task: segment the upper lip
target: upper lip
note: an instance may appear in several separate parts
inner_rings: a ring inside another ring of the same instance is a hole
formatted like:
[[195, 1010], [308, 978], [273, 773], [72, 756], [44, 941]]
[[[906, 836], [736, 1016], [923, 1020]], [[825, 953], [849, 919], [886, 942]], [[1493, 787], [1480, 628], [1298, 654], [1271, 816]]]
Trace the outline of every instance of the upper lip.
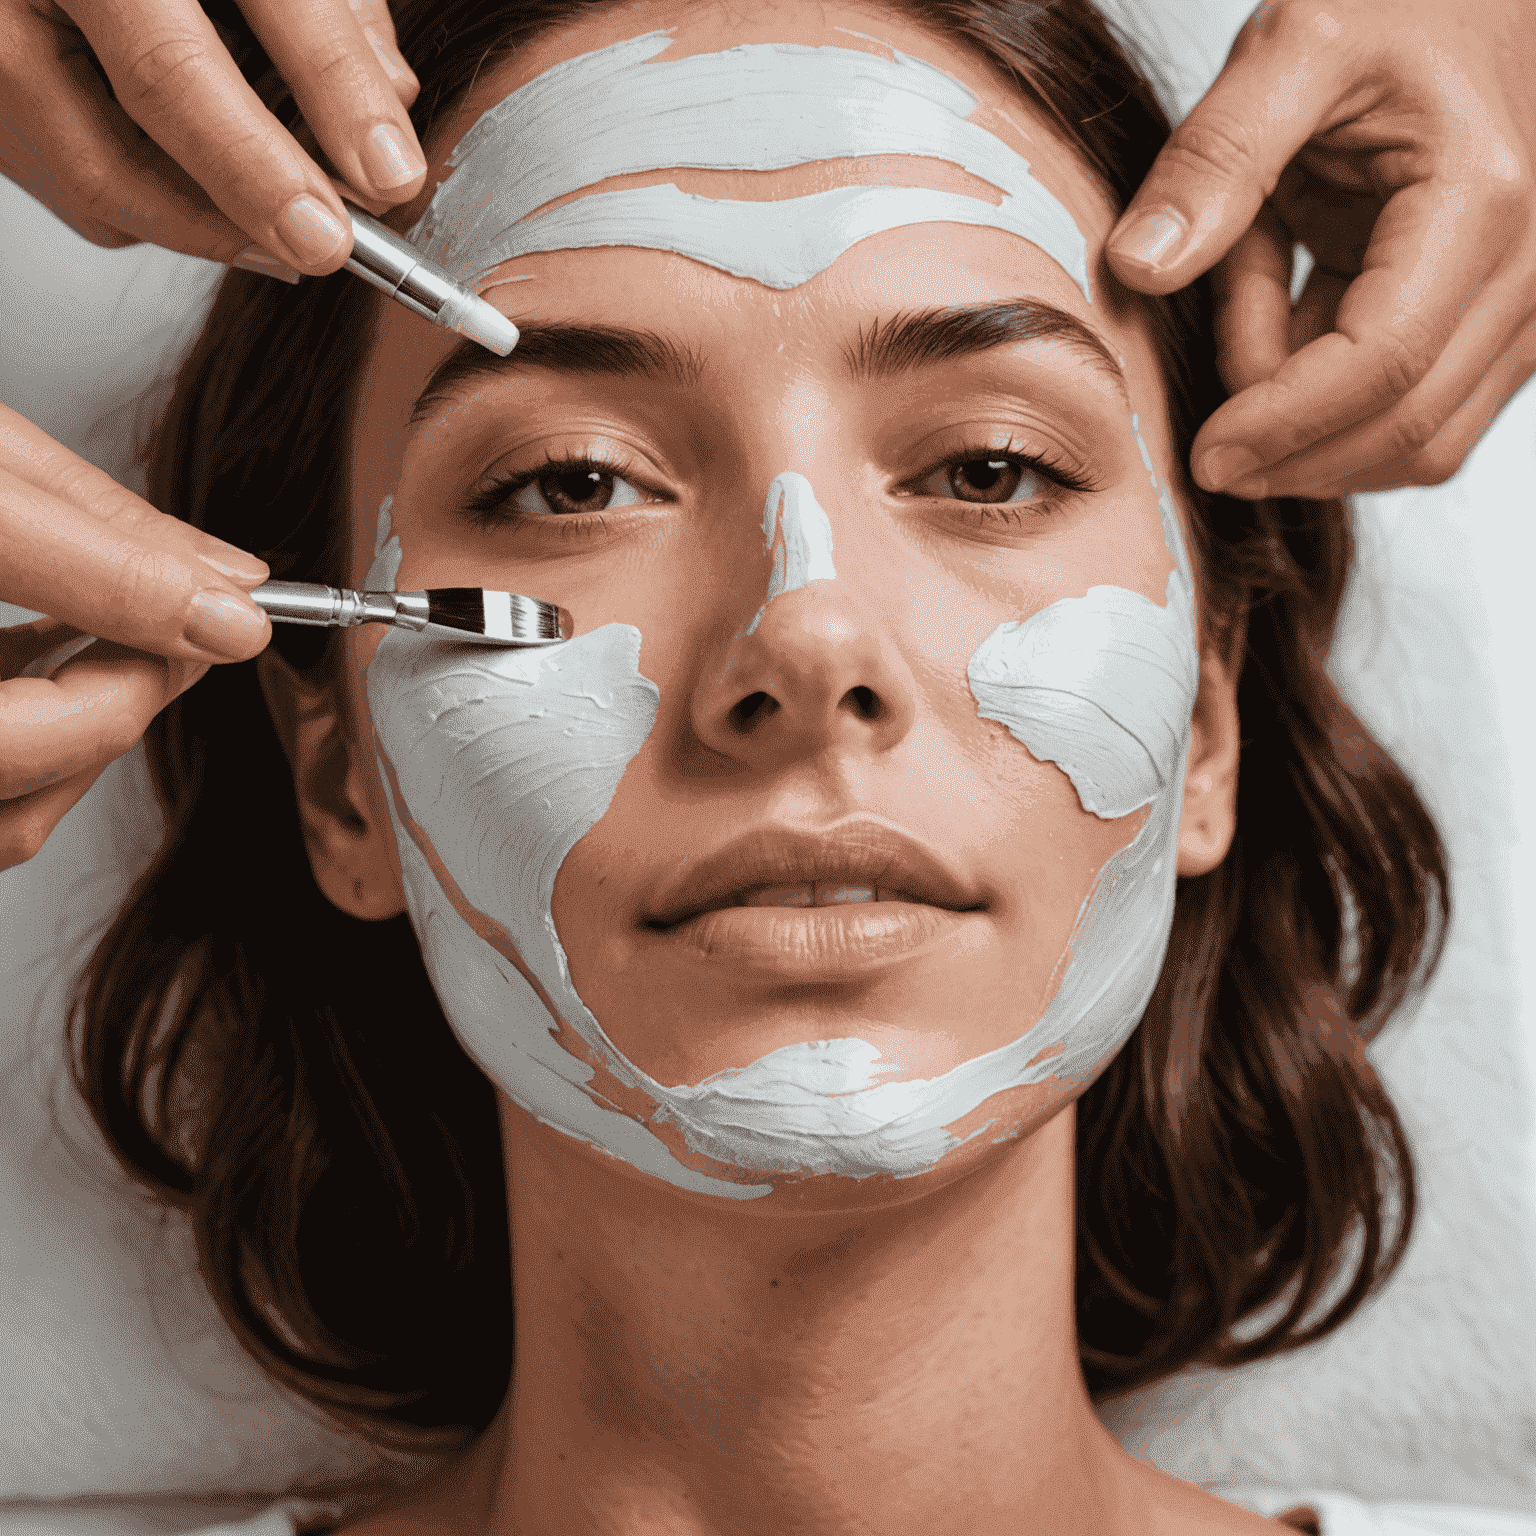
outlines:
[[852, 818], [819, 830], [765, 827], [743, 834], [680, 872], [657, 896], [645, 917], [650, 926], [671, 926], [705, 912], [731, 906], [751, 891], [766, 887], [828, 882], [880, 887], [937, 907], [966, 911], [984, 905], [980, 892], [947, 866], [940, 856], [908, 834], [871, 818]]

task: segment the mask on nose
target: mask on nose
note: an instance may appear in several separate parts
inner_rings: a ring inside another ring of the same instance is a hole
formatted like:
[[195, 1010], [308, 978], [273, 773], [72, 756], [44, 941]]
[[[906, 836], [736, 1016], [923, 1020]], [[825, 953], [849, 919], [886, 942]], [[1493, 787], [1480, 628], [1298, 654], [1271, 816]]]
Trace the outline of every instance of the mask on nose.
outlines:
[[[1061, 960], [1058, 992], [1019, 1039], [929, 1080], [887, 1081], [899, 1068], [861, 1039], [799, 1042], [694, 1085], [662, 1085], [622, 1055], [576, 992], [551, 910], [556, 878], [566, 854], [601, 819], [658, 717], [659, 689], [640, 672], [642, 634], [612, 623], [545, 651], [482, 651], [391, 631], [368, 665], [368, 700], [413, 923], [433, 985], [461, 1042], [501, 1090], [539, 1120], [681, 1188], [742, 1201], [772, 1193], [763, 1175], [918, 1176], [962, 1143], [948, 1130], [1004, 1089], [1097, 1070], [1134, 1030], [1158, 977], [1172, 917], [1177, 829], [1198, 665], [1191, 571], [1171, 499], [1158, 483], [1133, 417], [1172, 563], [1164, 604], [1105, 585], [998, 628], [971, 657], [967, 680], [980, 713], [1069, 776], [1085, 809], [1110, 819], [1152, 807], [1139, 830], [1100, 870]], [[1004, 228], [1048, 252], [1089, 296], [1083, 235], [1014, 151], [966, 118], [978, 99], [959, 82], [922, 61], [839, 48], [756, 45], [657, 64], [670, 39], [655, 33], [564, 62], [512, 93], [467, 134], [413, 239], [463, 281], [525, 253], [595, 244], [669, 249], [778, 288], [805, 281], [874, 230], [937, 220]], [[916, 188], [855, 188], [759, 205], [690, 198], [682, 219], [674, 186], [589, 195], [540, 215], [546, 203], [617, 174], [678, 166], [762, 170], [832, 157], [895, 153], [947, 158], [1000, 188], [1002, 205]], [[763, 611], [778, 595], [835, 575], [830, 524], [805, 477], [786, 471], [769, 488], [763, 534], [774, 561]], [[385, 503], [369, 587], [393, 588], [402, 555]]]

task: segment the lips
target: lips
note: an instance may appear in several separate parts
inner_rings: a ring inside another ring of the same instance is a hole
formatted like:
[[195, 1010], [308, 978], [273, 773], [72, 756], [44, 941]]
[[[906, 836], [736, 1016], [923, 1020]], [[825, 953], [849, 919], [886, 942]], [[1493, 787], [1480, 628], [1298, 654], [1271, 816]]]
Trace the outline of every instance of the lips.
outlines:
[[942, 858], [909, 835], [872, 818], [854, 818], [819, 830], [762, 827], [739, 837], [692, 865], [658, 896], [643, 920], [652, 928], [669, 928], [709, 913], [734, 908], [776, 908], [789, 916], [794, 909], [864, 906], [887, 903], [926, 906], [961, 913], [984, 907], [983, 893], [946, 864]]
[[748, 891], [740, 901], [732, 904], [748, 907], [805, 908], [868, 903], [882, 901], [912, 901], [910, 895], [887, 888], [843, 882], [813, 882], [763, 887]]

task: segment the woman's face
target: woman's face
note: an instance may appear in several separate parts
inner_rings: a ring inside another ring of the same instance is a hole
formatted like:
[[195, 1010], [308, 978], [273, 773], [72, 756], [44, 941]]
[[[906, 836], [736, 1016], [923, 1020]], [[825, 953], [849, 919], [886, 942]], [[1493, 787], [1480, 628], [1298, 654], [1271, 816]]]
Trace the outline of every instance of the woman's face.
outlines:
[[[947, 72], [981, 99], [974, 120], [1020, 155], [1085, 236], [1094, 302], [1041, 247], [1004, 230], [945, 222], [890, 228], [857, 242], [810, 280], [781, 290], [669, 252], [625, 246], [553, 251], [506, 261], [480, 290], [525, 329], [522, 347], [498, 361], [388, 306], [354, 425], [354, 580], [370, 569], [379, 504], [388, 495], [400, 590], [471, 585], [528, 594], [565, 608], [579, 640], [550, 652], [490, 652], [362, 633], [353, 642], [355, 700], [378, 753], [373, 816], [397, 832], [415, 919], [449, 1018], [502, 1088], [545, 1120], [678, 1184], [713, 1191], [812, 1184], [892, 1190], [890, 1174], [939, 1176], [936, 1157], [898, 1151], [889, 1125], [850, 1159], [814, 1156], [817, 1093], [838, 1100], [893, 1088], [948, 1080], [1026, 1037], [1064, 981], [1080, 919], [1160, 801], [1127, 811], [1088, 794], [1063, 765], [1028, 751], [975, 679], [984, 647], [1058, 602], [1114, 587], [1168, 611], [1175, 562], [1141, 440], [1162, 485], [1181, 483], [1170, 455], [1163, 386], [1144, 325], [1099, 260], [1114, 213], [1096, 182], [998, 73], [965, 51], [880, 8], [797, 0], [743, 17], [714, 5], [630, 3], [555, 32], [477, 83], [467, 104], [429, 141], [443, 182], [449, 150], [481, 113], [555, 64], [664, 27], [676, 29], [666, 60], [745, 44], [790, 43], [913, 56]], [[1135, 1021], [1122, 1021], [1076, 1052], [1068, 1018], [1028, 1061], [972, 1093], [939, 1142], [947, 1171], [1034, 1127], [1089, 1081]], [[998, 193], [945, 159], [885, 155], [763, 171], [660, 170], [603, 183], [597, 190], [668, 183], [712, 199], [772, 201], [854, 184], [928, 187], [998, 201]], [[1109, 619], [1068, 614], [1044, 689], [1146, 688], [1114, 672]], [[775, 1054], [782, 1071], [746, 1075], [739, 1138], [728, 1106], [704, 1133], [656, 1085], [688, 1090]], [[594, 1106], [563, 1126], [534, 1080], [551, 1073]], [[522, 1010], [524, 1053], [501, 1054], [499, 1019]], [[789, 1083], [782, 1155], [774, 1152], [774, 1093]], [[1083, 963], [1113, 967], [1114, 930]], [[432, 925], [458, 926], [433, 960]], [[635, 1138], [667, 1148], [648, 1162]]]

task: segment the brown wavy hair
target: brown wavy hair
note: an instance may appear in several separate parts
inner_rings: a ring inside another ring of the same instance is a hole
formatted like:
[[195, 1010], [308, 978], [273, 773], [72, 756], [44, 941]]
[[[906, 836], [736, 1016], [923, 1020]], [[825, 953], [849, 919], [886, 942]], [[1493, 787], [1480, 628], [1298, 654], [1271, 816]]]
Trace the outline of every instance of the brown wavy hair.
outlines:
[[[155, 720], [146, 742], [169, 827], [163, 846], [90, 960], [71, 1015], [74, 1075], [106, 1138], [131, 1175], [191, 1216], [204, 1276], [233, 1331], [268, 1371], [332, 1414], [384, 1439], [434, 1425], [487, 1425], [508, 1388], [513, 1353], [505, 1188], [493, 1091], [456, 1042], [430, 987], [406, 917], [371, 924], [342, 915], [318, 893], [304, 852], [290, 775], [250, 663], [219, 668]], [[1189, 490], [1209, 625], [1244, 647], [1238, 693], [1243, 734], [1236, 841], [1214, 873], [1180, 882], [1167, 962], [1138, 1032], [1077, 1104], [1077, 1314], [1082, 1366], [1095, 1394], [1143, 1384], [1195, 1361], [1227, 1365], [1298, 1347], [1337, 1327], [1396, 1266], [1412, 1225], [1415, 1181], [1404, 1131], [1362, 1045], [1434, 961], [1448, 903], [1438, 834], [1409, 781], [1343, 703], [1325, 663], [1353, 552], [1343, 504], [1220, 499]], [[225, 280], [148, 453], [150, 496], [158, 506], [264, 557], [280, 577], [342, 582], [350, 415], [375, 312], [371, 292], [347, 278], [289, 286], [234, 271]], [[886, 0], [940, 34], [963, 40], [1012, 77], [1123, 208], [1170, 130], [1149, 83], [1086, 0]], [[404, 0], [396, 12], [402, 49], [423, 83], [412, 117], [423, 136], [484, 68], [548, 28], [593, 9], [592, 0]], [[1207, 287], [1148, 302], [1167, 385], [1177, 459], [1222, 400]], [[209, 9], [264, 100], [302, 132], [292, 101], [232, 6]], [[325, 632], [278, 629], [273, 643], [300, 671], [326, 678], [335, 654]]]

